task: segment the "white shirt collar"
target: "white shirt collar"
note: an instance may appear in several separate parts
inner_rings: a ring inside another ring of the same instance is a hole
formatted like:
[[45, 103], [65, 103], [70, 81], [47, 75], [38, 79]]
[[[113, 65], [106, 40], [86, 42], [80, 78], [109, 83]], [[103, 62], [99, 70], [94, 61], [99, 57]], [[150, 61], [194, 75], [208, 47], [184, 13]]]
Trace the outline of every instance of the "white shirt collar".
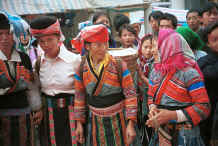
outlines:
[[[11, 55], [11, 59], [9, 61], [21, 62], [21, 59], [19, 53], [15, 50], [14, 49]], [[0, 50], [0, 59], [4, 60], [8, 60], [4, 53]]]
[[[73, 56], [74, 54], [72, 52], [68, 51], [64, 45], [65, 44], [61, 44], [60, 49], [60, 51], [57, 57], [56, 58], [56, 59], [59, 58], [65, 62], [68, 63], [70, 63], [74, 61], [74, 57]], [[45, 57], [45, 53], [42, 54], [42, 59], [43, 59], [47, 58]]]

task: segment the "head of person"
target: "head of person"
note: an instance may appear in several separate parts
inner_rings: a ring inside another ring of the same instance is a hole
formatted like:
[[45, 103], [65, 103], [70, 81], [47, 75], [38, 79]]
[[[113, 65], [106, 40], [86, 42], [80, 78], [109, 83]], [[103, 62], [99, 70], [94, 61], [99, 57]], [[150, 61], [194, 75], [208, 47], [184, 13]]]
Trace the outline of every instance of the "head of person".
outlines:
[[23, 31], [20, 35], [19, 38], [20, 43], [24, 46], [28, 46], [29, 45], [31, 40], [30, 30], [30, 26], [24, 19], [22, 22], [24, 30]]
[[177, 27], [178, 20], [177, 20], [176, 16], [173, 15], [168, 13], [164, 13], [160, 19], [160, 22], [159, 29], [166, 29], [171, 28], [172, 29], [176, 29]]
[[106, 13], [102, 11], [97, 11], [99, 12], [95, 12], [92, 19], [92, 23], [95, 24], [103, 24], [107, 26], [107, 27], [111, 27], [110, 18], [107, 13]]
[[3, 51], [11, 50], [14, 44], [13, 35], [13, 34], [10, 30], [10, 26], [8, 18], [2, 13], [0, 13], [0, 50]]
[[192, 31], [189, 27], [179, 27], [176, 29], [176, 33], [177, 31], [180, 35], [184, 36], [183, 37], [187, 42], [190, 47], [193, 51], [197, 50], [201, 50], [203, 49], [205, 45], [204, 43], [196, 32]]
[[141, 30], [141, 23], [138, 21], [134, 21], [136, 22], [131, 22], [131, 26], [135, 29], [136, 33], [137, 38]]
[[32, 20], [32, 21], [30, 24], [31, 29], [30, 29], [33, 36], [37, 39], [38, 43], [43, 50], [46, 56], [50, 58], [54, 58], [57, 57], [58, 54], [60, 49], [61, 37], [61, 31], [60, 24], [57, 18], [52, 16], [41, 16]]
[[160, 59], [160, 62], [155, 64], [155, 70], [156, 70], [162, 73], [163, 75], [167, 73], [177, 71], [175, 70], [180, 70], [188, 66], [190, 66], [196, 68], [200, 74], [200, 70], [196, 63], [195, 59], [191, 56], [187, 56], [189, 55], [185, 52], [189, 49], [190, 50], [191, 50], [189, 46], [183, 37], [176, 32], [175, 30], [171, 29], [160, 29], [158, 39], [158, 47]]
[[218, 5], [214, 2], [208, 2], [201, 10], [200, 15], [201, 17], [202, 25], [205, 27], [214, 22], [218, 20]]
[[105, 55], [107, 52], [109, 45], [108, 40], [109, 42], [109, 33], [106, 26], [101, 24], [96, 25], [88, 26], [81, 30], [77, 37], [72, 42], [76, 48], [77, 50], [81, 50], [81, 48], [85, 48], [91, 56], [94, 59], [100, 61], [104, 59]]
[[194, 9], [192, 9], [188, 11], [186, 15], [187, 25], [188, 23], [189, 28], [193, 30], [195, 32], [197, 32], [199, 30], [200, 26], [200, 19], [199, 12], [196, 8], [196, 10]]
[[125, 16], [127, 15], [122, 14], [118, 14], [114, 16], [116, 17], [112, 18], [114, 19], [114, 25], [116, 32], [119, 32], [120, 27], [125, 24], [130, 24], [130, 20], [129, 17]]
[[153, 50], [152, 52], [153, 47], [152, 46], [153, 38], [152, 34], [148, 34], [146, 35], [141, 39], [141, 43], [140, 43], [138, 52], [140, 60], [144, 60], [144, 59], [148, 60], [148, 59], [152, 58], [153, 54]]
[[125, 48], [130, 48], [134, 46], [134, 42], [136, 39], [137, 35], [135, 29], [131, 26], [126, 24], [124, 25], [123, 25], [120, 27], [119, 34], [120, 39], [122, 47]]
[[209, 27], [206, 27], [205, 31], [205, 35], [204, 39], [205, 37], [205, 42], [206, 42], [208, 47], [214, 52], [217, 54], [218, 54], [218, 21], [216, 21], [216, 22], [209, 25], [207, 26]]
[[146, 35], [142, 37], [141, 41], [138, 47], [139, 47], [138, 52], [138, 57], [139, 59], [138, 64], [138, 68], [139, 72], [141, 72], [147, 77], [148, 77], [149, 71], [149, 64], [153, 62], [153, 53], [152, 49], [153, 35], [151, 34], [146, 34]]
[[151, 26], [153, 32], [159, 32], [159, 26], [160, 18], [162, 17], [163, 13], [160, 11], [155, 11], [151, 13], [150, 13], [148, 18], [149, 22], [149, 23]]

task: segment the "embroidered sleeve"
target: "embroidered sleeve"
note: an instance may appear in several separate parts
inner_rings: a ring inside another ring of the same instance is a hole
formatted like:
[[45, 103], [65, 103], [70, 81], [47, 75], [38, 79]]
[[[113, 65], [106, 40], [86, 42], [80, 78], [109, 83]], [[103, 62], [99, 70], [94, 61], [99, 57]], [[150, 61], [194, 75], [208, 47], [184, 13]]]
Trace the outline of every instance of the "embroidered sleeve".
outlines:
[[122, 84], [123, 92], [125, 96], [125, 103], [126, 117], [128, 121], [130, 119], [136, 121], [137, 119], [137, 98], [136, 89], [135, 89], [132, 77], [128, 69], [127, 70], [127, 66], [125, 62], [122, 62]]
[[190, 69], [184, 73], [184, 81], [190, 96], [191, 96], [193, 105], [183, 109], [183, 112], [190, 123], [194, 126], [198, 125], [200, 122], [208, 117], [210, 112], [210, 107], [208, 95], [203, 81], [197, 71], [193, 69]]
[[152, 105], [153, 103], [154, 105], [153, 98], [153, 97], [155, 93], [154, 94], [155, 91], [153, 86], [154, 86], [151, 80], [149, 80], [149, 84], [148, 95], [148, 106]]
[[75, 93], [74, 108], [75, 116], [75, 120], [76, 120], [80, 121], [84, 123], [85, 121], [85, 114], [86, 108], [85, 95], [86, 91], [85, 93], [85, 88], [83, 84], [82, 78], [81, 78], [79, 68], [77, 72], [74, 76], [75, 81], [74, 79]]

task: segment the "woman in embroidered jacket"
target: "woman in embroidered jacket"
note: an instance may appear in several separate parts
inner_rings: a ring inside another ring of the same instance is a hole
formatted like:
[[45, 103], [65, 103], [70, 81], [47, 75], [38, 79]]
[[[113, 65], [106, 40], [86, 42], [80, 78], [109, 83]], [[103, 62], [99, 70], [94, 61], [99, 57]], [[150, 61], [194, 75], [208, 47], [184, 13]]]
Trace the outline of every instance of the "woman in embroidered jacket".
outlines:
[[154, 146], [179, 146], [177, 145], [186, 146], [200, 146], [204, 145], [204, 144], [200, 136], [200, 133], [198, 125], [201, 121], [207, 118], [210, 112], [210, 106], [208, 96], [204, 84], [200, 70], [195, 61], [189, 56], [185, 55], [185, 51], [189, 47], [183, 37], [182, 37], [172, 29], [163, 29], [159, 31], [158, 42], [159, 55], [155, 54], [155, 61], [154, 68], [151, 73], [149, 84], [149, 102], [148, 100], [150, 110], [149, 115], [149, 120], [147, 121], [147, 125], [156, 129], [156, 131], [152, 138], [150, 145]]
[[20, 17], [8, 14], [8, 13], [0, 11], [0, 121], [1, 125], [0, 130], [0, 146], [34, 146], [34, 124], [39, 124], [42, 118], [41, 104], [41, 100], [37, 84], [36, 85], [33, 77], [32, 66], [30, 59], [26, 53], [20, 52], [16, 41], [20, 34], [23, 33], [23, 21]]
[[[82, 62], [75, 77], [75, 104], [74, 108], [75, 112], [75, 119], [77, 120], [76, 135], [79, 142], [83, 143], [85, 139], [83, 134], [85, 133], [82, 126], [82, 123], [89, 123], [86, 130], [88, 131], [86, 141], [86, 145], [91, 146], [98, 146], [102, 145], [115, 146], [125, 146], [131, 143], [138, 146], [135, 138], [136, 134], [134, 126], [136, 121], [137, 105], [137, 101], [136, 92], [134, 88], [133, 81], [125, 63], [121, 61], [118, 64], [118, 61], [107, 53], [108, 45], [108, 40], [109, 38], [107, 28], [101, 24], [87, 27], [80, 32], [80, 42], [85, 41], [85, 47], [89, 52]], [[86, 119], [86, 106], [89, 110], [89, 118]]]
[[56, 146], [72, 146], [77, 144], [75, 137], [75, 122], [73, 119], [74, 114], [73, 110], [74, 94], [74, 88], [73, 84], [74, 80], [73, 76], [77, 67], [80, 63], [81, 58], [80, 55], [74, 54], [66, 49], [62, 42], [62, 35], [59, 22], [56, 17], [46, 16], [42, 16], [33, 20], [30, 25], [32, 35], [37, 39], [40, 46], [44, 52], [41, 57], [37, 60], [35, 69], [39, 76], [41, 85], [41, 91], [43, 96], [44, 104], [44, 114], [45, 114], [43, 123], [45, 127], [43, 132], [41, 132], [43, 140], [41, 141], [46, 143], [43, 145]]

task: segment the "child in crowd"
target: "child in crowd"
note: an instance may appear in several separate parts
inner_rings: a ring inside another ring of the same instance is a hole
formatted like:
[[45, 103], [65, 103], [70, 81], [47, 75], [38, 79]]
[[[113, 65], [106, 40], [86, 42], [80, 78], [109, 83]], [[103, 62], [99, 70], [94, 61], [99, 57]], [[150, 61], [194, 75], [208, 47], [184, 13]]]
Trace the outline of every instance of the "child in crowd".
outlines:
[[124, 24], [123, 27], [122, 25], [119, 31], [119, 34], [121, 46], [121, 48], [130, 48], [137, 49], [137, 45], [136, 47], [134, 43], [135, 42], [137, 34], [136, 33], [136, 32], [132, 26]]
[[138, 124], [143, 142], [144, 145], [147, 145], [151, 134], [151, 129], [148, 129], [148, 127], [145, 127], [145, 123], [147, 118], [148, 110], [147, 103], [148, 79], [150, 70], [151, 72], [153, 61], [154, 61], [153, 56], [153, 49], [152, 44], [153, 36], [150, 34], [146, 34], [141, 40], [141, 44], [140, 42], [138, 53], [139, 57], [137, 61], [138, 63], [138, 69], [136, 74], [135, 75], [135, 85], [136, 85], [139, 96], [139, 100], [138, 107], [139, 112], [138, 119], [139, 119]]

